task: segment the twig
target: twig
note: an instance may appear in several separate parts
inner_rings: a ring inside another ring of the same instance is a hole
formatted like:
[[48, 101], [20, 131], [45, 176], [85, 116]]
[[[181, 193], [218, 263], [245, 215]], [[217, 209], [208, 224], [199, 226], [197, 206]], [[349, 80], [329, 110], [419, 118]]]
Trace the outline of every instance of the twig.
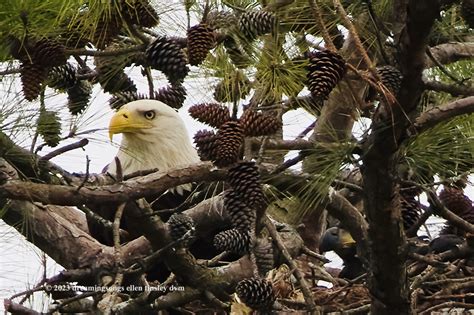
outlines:
[[430, 47], [426, 47], [426, 53], [432, 62], [447, 76], [452, 80], [458, 84], [462, 85], [463, 84], [463, 80], [460, 80], [453, 75], [446, 69], [444, 65], [439, 62], [434, 56], [431, 51]]
[[368, 312], [370, 309], [371, 305], [370, 304], [366, 304], [355, 308], [342, 311], [342, 315], [360, 314], [364, 314]]
[[154, 97], [154, 86], [153, 79], [151, 71], [151, 69], [148, 65], [144, 70], [146, 75], [148, 84], [149, 92], [149, 96], [150, 98]]
[[379, 26], [382, 25], [383, 28], [383, 23], [379, 23], [379, 20], [372, 5], [372, 1], [370, 0], [365, 0], [371, 20], [375, 29], [375, 33], [380, 52], [385, 63], [387, 64], [391, 63], [388, 61], [390, 60], [387, 55], [384, 48], [380, 34]]
[[1, 71], [0, 72], [0, 76], [2, 76], [7, 75], [20, 73], [20, 68], [14, 68], [12, 69], [8, 69]]
[[445, 268], [449, 266], [449, 264], [444, 262], [438, 261], [434, 259], [428, 258], [430, 257], [425, 256], [415, 253], [409, 253], [409, 257], [416, 260], [427, 264], [438, 268]]
[[307, 134], [313, 130], [316, 124], [316, 121], [314, 121], [304, 129], [295, 139], [303, 139]]
[[225, 251], [221, 253], [209, 260], [206, 260], [204, 263], [205, 266], [212, 267], [216, 266], [220, 260], [221, 261], [224, 258], [230, 254], [230, 252], [226, 251]]
[[333, 0], [334, 5], [340, 16], [345, 27], [346, 27], [353, 38], [355, 46], [361, 55], [366, 64], [368, 69], [377, 80], [380, 81], [380, 77], [376, 70], [374, 65], [363, 46], [363, 45], [354, 26], [350, 20], [344, 8], [341, 4], [339, 0]]
[[307, 308], [310, 313], [314, 312], [319, 309], [316, 305], [311, 291], [305, 279], [303, 274], [300, 270], [287, 250], [273, 223], [267, 216], [263, 218], [264, 224], [275, 243], [287, 262], [289, 266], [293, 271], [295, 277], [299, 283], [305, 300], [307, 304]]
[[328, 263], [331, 261], [328, 259], [323, 255], [317, 253], [313, 251], [306, 246], [304, 246], [300, 249], [302, 249], [302, 253], [306, 254], [306, 255], [314, 258], [324, 263]]
[[122, 182], [124, 179], [123, 174], [123, 170], [122, 165], [120, 159], [116, 156], [114, 159], [116, 166], [116, 181], [118, 182]]
[[14, 302], [8, 299], [4, 299], [4, 307], [6, 312], [10, 312], [11, 314], [28, 315], [41, 315], [41, 313], [37, 312], [22, 305]]
[[61, 311], [64, 306], [72, 303], [73, 302], [89, 297], [97, 295], [97, 294], [101, 292], [97, 292], [93, 291], [95, 292], [86, 292], [82, 294], [66, 299], [62, 300], [61, 303], [57, 304], [58, 305], [53, 304], [53, 306], [49, 309], [48, 313], [52, 314], [58, 311]]
[[45, 290], [45, 287], [42, 285], [44, 284], [46, 280], [41, 280], [36, 286], [31, 289], [26, 290], [15, 294], [11, 296], [8, 300], [12, 300], [16, 298], [24, 295], [27, 296], [31, 295], [32, 293]]
[[428, 196], [428, 201], [433, 207], [434, 212], [450, 222], [457, 227], [469, 233], [474, 234], [474, 225], [468, 222], [462, 218], [455, 214], [445, 207], [439, 199], [435, 192], [431, 189], [425, 190]]
[[81, 183], [78, 187], [76, 191], [78, 191], [86, 184], [89, 179], [90, 173], [90, 162], [91, 162], [88, 155], [86, 155], [86, 172], [84, 177]]
[[123, 180], [128, 180], [135, 177], [139, 177], [148, 175], [160, 171], [156, 168], [148, 170], [142, 170], [138, 171], [125, 175], [124, 176]]
[[[134, 274], [148, 270], [152, 266], [162, 257], [165, 252], [174, 247], [189, 239], [193, 235], [193, 231], [189, 229], [183, 236], [176, 240], [169, 243], [155, 252], [148, 256], [143, 259], [138, 263], [136, 263], [126, 269], [122, 270], [124, 274]], [[220, 256], [215, 256], [218, 257]]]
[[66, 49], [65, 52], [67, 55], [80, 56], [80, 55], [85, 56], [93, 56], [97, 57], [98, 56], [102, 57], [109, 56], [120, 56], [120, 55], [132, 53], [142, 51], [147, 47], [143, 44], [144, 45], [138, 45], [121, 49], [109, 50], [100, 50], [78, 49]]
[[211, 292], [207, 290], [205, 290], [204, 293], [205, 298], [212, 304], [223, 310], [225, 310], [229, 309], [229, 305], [225, 303], [220, 300]]
[[321, 33], [321, 35], [325, 43], [325, 47], [329, 50], [333, 52], [336, 52], [337, 50], [327, 29], [322, 17], [321, 12], [316, 0], [308, 0], [311, 10], [318, 25]]
[[428, 300], [447, 300], [460, 299], [464, 299], [468, 297], [474, 297], [474, 293], [463, 293], [461, 294], [453, 294], [443, 295], [429, 296], [423, 297], [423, 299]]
[[473, 96], [474, 94], [474, 87], [472, 86], [448, 84], [442, 83], [444, 82], [434, 81], [424, 81], [424, 88], [430, 90], [440, 92], [446, 92], [452, 95], [453, 96], [458, 96], [462, 95], [467, 96]]
[[[87, 207], [83, 205], [78, 205], [80, 206], [76, 206], [82, 211], [83, 211], [88, 219], [91, 219], [97, 223], [100, 224], [103, 229], [107, 230], [107, 232], [111, 232], [113, 228], [113, 223], [110, 221], [97, 214]], [[129, 233], [126, 231], [122, 229], [119, 231], [121, 239], [126, 239], [129, 237]]]
[[419, 312], [418, 314], [420, 315], [427, 314], [431, 314], [432, 311], [443, 308], [452, 308], [456, 307], [457, 308], [474, 309], [474, 304], [470, 303], [466, 303], [453, 301], [448, 301], [450, 302], [445, 302], [428, 308]]
[[295, 158], [289, 159], [282, 163], [273, 170], [269, 175], [272, 175], [277, 174], [290, 167], [298, 163], [304, 159], [304, 158], [310, 154], [309, 151], [300, 151], [298, 155]]
[[108, 315], [112, 313], [112, 309], [115, 303], [121, 285], [123, 280], [122, 259], [121, 251], [120, 234], [119, 232], [121, 219], [127, 203], [124, 202], [118, 206], [117, 210], [114, 217], [113, 228], [112, 233], [113, 231], [114, 254], [116, 263], [118, 267], [118, 270], [115, 276], [115, 281], [113, 285], [108, 289], [106, 294], [104, 295], [103, 300], [108, 299], [108, 304], [104, 312], [104, 314]]

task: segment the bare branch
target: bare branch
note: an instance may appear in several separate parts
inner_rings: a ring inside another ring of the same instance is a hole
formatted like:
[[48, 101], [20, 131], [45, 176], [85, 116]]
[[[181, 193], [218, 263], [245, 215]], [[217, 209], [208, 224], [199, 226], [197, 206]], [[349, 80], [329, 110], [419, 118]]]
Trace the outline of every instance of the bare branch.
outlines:
[[226, 170], [219, 169], [215, 169], [210, 161], [190, 166], [186, 168], [172, 170], [166, 173], [162, 172], [155, 173], [139, 178], [130, 179], [119, 184], [96, 187], [84, 187], [78, 192], [76, 187], [33, 183], [16, 180], [12, 180], [0, 186], [0, 196], [11, 199], [36, 201], [44, 204], [67, 205], [82, 205], [92, 201], [97, 202], [107, 202], [118, 203], [125, 202], [155, 195], [165, 192], [168, 189], [183, 184], [202, 181], [212, 181], [225, 179], [226, 174]]
[[466, 98], [461, 99], [445, 104], [435, 107], [427, 111], [422, 113], [415, 121], [414, 126], [417, 132], [421, 132], [449, 119], [462, 115], [466, 114], [470, 114], [474, 112], [474, 95]]
[[446, 84], [441, 82], [435, 81], [425, 81], [424, 83], [424, 87], [429, 90], [440, 92], [446, 92], [452, 95], [453, 96], [458, 96], [462, 95], [467, 96], [473, 96], [474, 94], [474, 88], [473, 86], [469, 86], [456, 84]]
[[76, 142], [59, 148], [45, 155], [40, 158], [40, 161], [47, 161], [59, 155], [69, 151], [84, 147], [85, 146], [89, 143], [89, 140], [84, 138]]
[[315, 303], [312, 293], [302, 273], [287, 250], [285, 246], [274, 225], [268, 217], [265, 217], [264, 223], [270, 235], [276, 244], [278, 248], [282, 254], [285, 258], [288, 264], [291, 268], [295, 277], [299, 283], [306, 303], [308, 311], [311, 313], [317, 310], [318, 308]]
[[[451, 63], [462, 60], [471, 59], [474, 55], [474, 42], [460, 43], [462, 42], [457, 42], [453, 43], [449, 43], [443, 44], [429, 48], [434, 58], [440, 63], [445, 65]], [[430, 60], [426, 60], [426, 67], [430, 68], [436, 65]]]

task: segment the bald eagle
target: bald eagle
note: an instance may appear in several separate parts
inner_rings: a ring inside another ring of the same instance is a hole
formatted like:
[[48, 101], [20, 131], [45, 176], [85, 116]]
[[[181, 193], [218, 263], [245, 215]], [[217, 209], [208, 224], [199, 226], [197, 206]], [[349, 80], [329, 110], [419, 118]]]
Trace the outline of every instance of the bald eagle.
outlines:
[[[138, 100], [123, 105], [112, 117], [109, 124], [109, 135], [111, 139], [116, 134], [123, 133], [122, 141], [117, 156], [119, 160], [123, 176], [128, 175], [141, 171], [156, 169], [160, 171], [165, 171], [178, 167], [183, 167], [200, 161], [198, 154], [192, 145], [184, 122], [180, 117], [176, 110], [157, 100]], [[154, 200], [154, 204], [157, 209], [163, 209], [174, 208], [184, 201], [191, 189], [191, 185], [184, 185], [174, 189]], [[95, 220], [88, 218], [89, 232], [98, 240], [107, 245], [113, 245], [111, 231], [104, 231], [104, 227]], [[117, 205], [89, 205], [101, 216], [109, 221], [113, 220], [115, 210]], [[139, 236], [133, 225], [127, 224], [126, 210], [121, 225], [125, 230], [129, 229], [129, 233], [132, 238]], [[117, 167], [115, 159], [103, 170], [113, 176], [117, 176]]]

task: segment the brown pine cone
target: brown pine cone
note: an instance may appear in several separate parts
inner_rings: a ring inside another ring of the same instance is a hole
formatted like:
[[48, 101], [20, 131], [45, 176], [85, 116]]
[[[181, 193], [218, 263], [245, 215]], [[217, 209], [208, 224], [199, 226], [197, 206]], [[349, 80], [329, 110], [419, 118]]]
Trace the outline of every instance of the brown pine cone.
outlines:
[[219, 128], [225, 123], [231, 119], [229, 111], [226, 106], [221, 105], [217, 103], [203, 103], [191, 106], [188, 111], [190, 114], [190, 116], [203, 123], [205, 123], [215, 128]]

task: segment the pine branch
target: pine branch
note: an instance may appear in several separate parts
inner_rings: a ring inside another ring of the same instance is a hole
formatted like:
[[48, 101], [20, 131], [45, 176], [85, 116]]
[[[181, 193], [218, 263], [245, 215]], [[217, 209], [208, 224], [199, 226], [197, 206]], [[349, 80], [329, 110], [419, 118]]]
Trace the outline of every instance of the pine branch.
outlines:
[[[469, 42], [465, 43], [461, 42], [456, 42], [454, 43], [448, 43], [435, 46], [430, 48], [431, 53], [433, 56], [439, 63], [444, 65], [456, 62], [461, 60], [465, 60], [472, 59], [474, 55], [474, 42]], [[430, 68], [436, 66], [436, 65], [433, 61], [428, 59], [426, 62], [426, 68]]]
[[461, 96], [459, 95], [468, 96], [474, 96], [474, 86], [469, 86], [458, 84], [446, 84], [442, 82], [436, 81], [425, 81], [424, 84], [425, 89], [426, 89], [438, 92], [445, 92], [450, 94], [453, 96]]
[[420, 133], [427, 129], [434, 127], [438, 124], [453, 118], [459, 116], [467, 114], [472, 114], [474, 111], [474, 95], [466, 98], [461, 99], [445, 104], [435, 107], [421, 114], [417, 117], [413, 126], [416, 132]]

